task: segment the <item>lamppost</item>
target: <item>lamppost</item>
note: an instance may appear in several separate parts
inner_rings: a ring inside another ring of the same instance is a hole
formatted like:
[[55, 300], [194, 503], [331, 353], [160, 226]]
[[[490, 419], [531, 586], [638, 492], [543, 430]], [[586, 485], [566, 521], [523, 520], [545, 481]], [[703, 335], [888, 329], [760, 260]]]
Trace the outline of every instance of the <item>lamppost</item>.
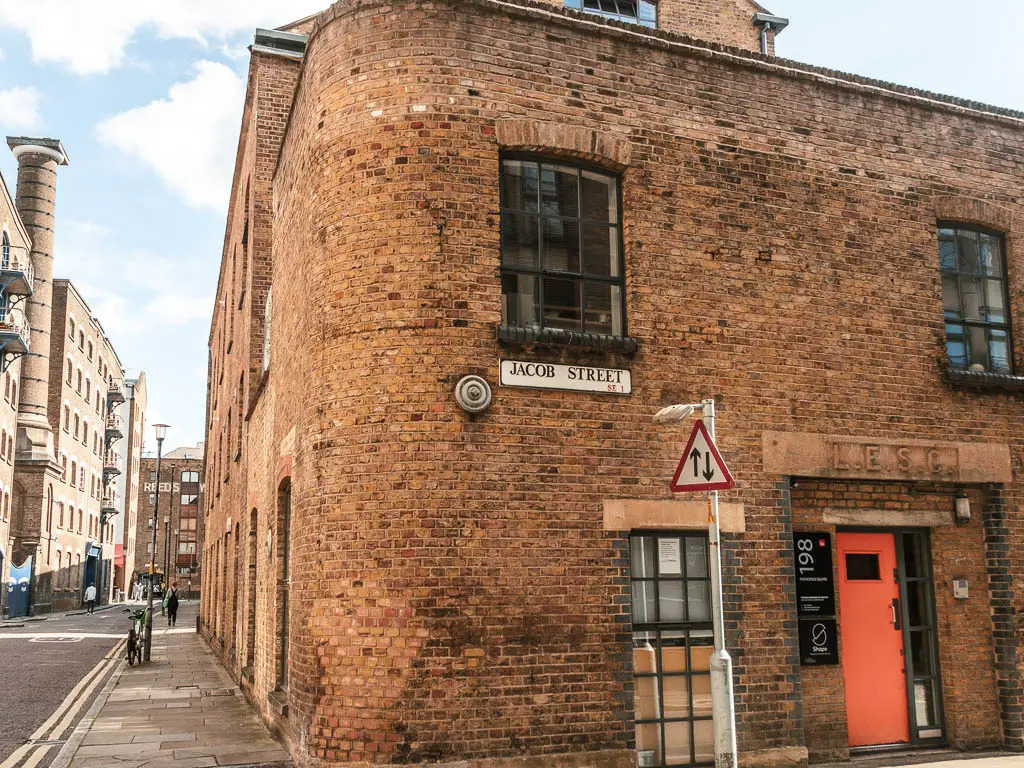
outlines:
[[143, 660], [148, 663], [151, 658], [152, 636], [152, 618], [154, 577], [157, 537], [159, 501], [159, 476], [163, 441], [169, 425], [163, 424], [154, 424], [157, 442], [156, 490], [153, 514], [151, 557], [149, 567], [149, 584], [146, 619], [144, 650]]
[[[164, 519], [165, 544], [163, 561], [164, 567], [164, 575], [163, 592], [165, 596], [169, 582], [168, 557], [169, 538], [170, 532], [170, 516], [165, 514]], [[161, 615], [164, 615], [164, 604], [162, 600], [161, 605]], [[159, 475], [157, 481], [159, 487]]]

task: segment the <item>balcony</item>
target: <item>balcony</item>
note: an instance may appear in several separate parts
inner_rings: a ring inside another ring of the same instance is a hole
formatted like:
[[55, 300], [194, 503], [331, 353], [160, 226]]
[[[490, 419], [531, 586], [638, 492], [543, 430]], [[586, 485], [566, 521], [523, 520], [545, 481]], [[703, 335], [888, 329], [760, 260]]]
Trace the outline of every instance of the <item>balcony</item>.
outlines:
[[0, 351], [6, 356], [18, 357], [28, 353], [30, 349], [30, 328], [23, 311], [16, 307], [6, 306], [8, 307], [0, 307]]
[[101, 504], [101, 514], [104, 518], [118, 514], [119, 510], [118, 505], [118, 498], [116, 492], [109, 490], [103, 493]]
[[120, 453], [113, 451], [107, 451], [104, 459], [103, 472], [105, 481], [112, 476], [120, 475], [121, 471], [120, 467], [121, 461]]
[[0, 292], [7, 296], [32, 296], [34, 288], [34, 269], [28, 249], [20, 246], [5, 245], [0, 256]]
[[120, 439], [124, 436], [123, 431], [123, 418], [118, 415], [112, 414], [107, 417], [105, 434], [108, 442], [112, 442]]
[[108, 385], [107, 400], [108, 408], [124, 403], [125, 399], [122, 381], [117, 379], [112, 379]]

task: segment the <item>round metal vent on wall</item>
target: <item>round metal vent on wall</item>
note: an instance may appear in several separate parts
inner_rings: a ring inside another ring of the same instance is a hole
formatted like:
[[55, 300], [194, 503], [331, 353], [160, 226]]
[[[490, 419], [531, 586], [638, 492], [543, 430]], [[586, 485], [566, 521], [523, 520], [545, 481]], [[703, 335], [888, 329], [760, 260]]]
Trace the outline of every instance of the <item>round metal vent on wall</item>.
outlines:
[[484, 412], [490, 407], [492, 400], [492, 390], [487, 381], [480, 376], [470, 375], [462, 378], [456, 386], [455, 394], [458, 405], [467, 413], [476, 414]]

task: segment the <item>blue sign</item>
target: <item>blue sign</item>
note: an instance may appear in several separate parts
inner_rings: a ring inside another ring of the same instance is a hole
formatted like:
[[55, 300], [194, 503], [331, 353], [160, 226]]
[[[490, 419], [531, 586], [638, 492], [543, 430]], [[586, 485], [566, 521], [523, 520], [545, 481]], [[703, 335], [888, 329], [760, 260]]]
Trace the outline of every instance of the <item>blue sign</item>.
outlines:
[[30, 583], [32, 568], [32, 558], [30, 557], [20, 566], [11, 568], [8, 579], [8, 616], [12, 618], [27, 616], [29, 611]]

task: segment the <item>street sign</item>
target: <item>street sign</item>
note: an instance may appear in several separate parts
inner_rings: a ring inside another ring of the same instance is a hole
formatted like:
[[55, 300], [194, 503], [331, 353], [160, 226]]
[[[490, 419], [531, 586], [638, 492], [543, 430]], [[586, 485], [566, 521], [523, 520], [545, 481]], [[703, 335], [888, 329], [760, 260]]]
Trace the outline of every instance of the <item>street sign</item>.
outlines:
[[696, 420], [692, 431], [681, 459], [670, 485], [672, 492], [691, 492], [721, 490], [729, 489], [735, 487], [735, 481], [724, 461], [719, 453], [702, 420]]

